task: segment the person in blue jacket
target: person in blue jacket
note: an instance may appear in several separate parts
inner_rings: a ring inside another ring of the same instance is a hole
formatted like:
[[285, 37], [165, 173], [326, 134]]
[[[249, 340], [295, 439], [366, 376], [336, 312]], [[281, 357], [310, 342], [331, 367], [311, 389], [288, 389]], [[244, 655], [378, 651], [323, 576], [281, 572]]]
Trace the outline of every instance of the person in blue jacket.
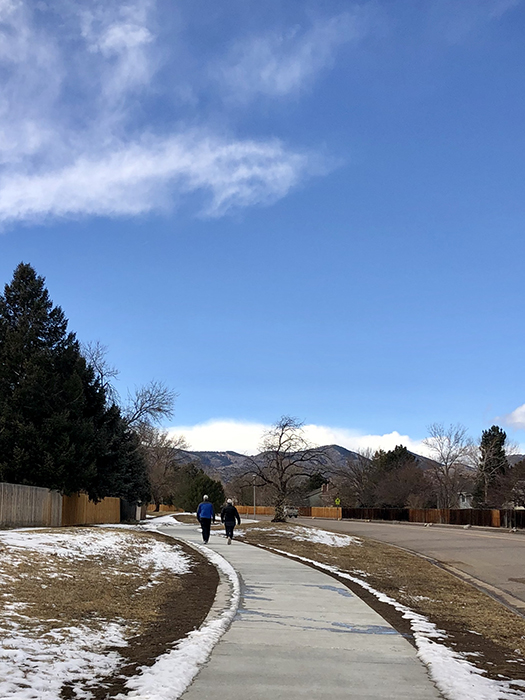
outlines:
[[197, 511], [197, 518], [201, 526], [203, 540], [205, 544], [207, 544], [210, 536], [210, 530], [212, 521], [215, 522], [215, 512], [212, 503], [208, 501], [208, 496], [204, 494], [203, 500], [199, 505]]

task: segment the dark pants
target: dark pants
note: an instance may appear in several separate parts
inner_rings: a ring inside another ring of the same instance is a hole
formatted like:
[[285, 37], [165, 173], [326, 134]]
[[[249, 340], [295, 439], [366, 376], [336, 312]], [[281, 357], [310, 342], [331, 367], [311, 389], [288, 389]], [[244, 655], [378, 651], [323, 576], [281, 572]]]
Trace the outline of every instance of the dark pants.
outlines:
[[233, 538], [234, 534], [235, 521], [233, 522], [224, 522], [226, 538], [227, 537]]
[[211, 522], [211, 518], [200, 518], [200, 523], [202, 531], [202, 535], [204, 543], [207, 543], [209, 539], [210, 535]]

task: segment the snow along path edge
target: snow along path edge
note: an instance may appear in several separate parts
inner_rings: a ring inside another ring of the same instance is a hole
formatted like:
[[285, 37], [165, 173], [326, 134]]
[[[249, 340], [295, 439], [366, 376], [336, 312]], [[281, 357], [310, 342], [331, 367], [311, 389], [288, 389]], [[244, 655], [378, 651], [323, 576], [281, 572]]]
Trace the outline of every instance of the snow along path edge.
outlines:
[[379, 600], [392, 606], [410, 621], [417, 650], [417, 655], [427, 668], [432, 681], [447, 700], [525, 700], [525, 692], [510, 686], [525, 686], [523, 681], [498, 681], [485, 677], [483, 671], [476, 667], [463, 656], [445, 645], [446, 633], [439, 629], [424, 616], [414, 611], [387, 595], [378, 591], [366, 582], [336, 567], [272, 547], [257, 545], [267, 550], [311, 565], [357, 584], [372, 594]]
[[115, 700], [125, 700], [129, 698], [136, 700], [177, 700], [186, 690], [209, 657], [214, 647], [229, 627], [236, 614], [240, 601], [240, 581], [235, 569], [224, 557], [203, 546], [182, 540], [208, 558], [218, 570], [220, 579], [215, 600], [205, 620], [198, 630], [191, 631], [184, 639], [178, 641], [172, 650], [158, 657], [152, 667], [141, 667], [139, 675], [134, 676], [125, 683], [130, 692], [118, 695]]

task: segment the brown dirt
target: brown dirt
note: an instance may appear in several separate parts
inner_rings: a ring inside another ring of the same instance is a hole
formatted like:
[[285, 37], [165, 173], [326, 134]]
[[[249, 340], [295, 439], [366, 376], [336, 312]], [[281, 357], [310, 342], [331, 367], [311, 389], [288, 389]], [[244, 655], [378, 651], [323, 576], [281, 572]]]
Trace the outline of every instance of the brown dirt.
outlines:
[[187, 514], [178, 514], [180, 515], [176, 515], [175, 519], [183, 523], [192, 524], [199, 524], [195, 515]]
[[[159, 656], [173, 647], [174, 643], [202, 624], [213, 603], [219, 579], [216, 568], [202, 555], [179, 541], [179, 546], [198, 561], [191, 572], [178, 578], [177, 586], [157, 586], [164, 589], [164, 594], [155, 609], [155, 617], [143, 627], [141, 633], [130, 639], [128, 647], [115, 650], [127, 660], [117, 675], [100, 680], [95, 689], [90, 685], [90, 689], [94, 694], [94, 700], [108, 700], [120, 693], [126, 693], [125, 683], [127, 679], [137, 673], [137, 669], [142, 666], [151, 666]], [[74, 696], [63, 693], [62, 698], [68, 700]]]
[[[274, 548], [334, 566], [364, 581], [374, 588], [426, 617], [447, 635], [447, 646], [467, 654], [470, 662], [486, 671], [488, 676], [501, 680], [502, 675], [508, 679], [525, 679], [523, 664], [525, 653], [525, 619], [467, 583], [426, 560], [397, 548], [360, 537], [361, 546], [352, 545], [339, 548], [315, 543], [292, 540], [289, 536], [277, 533], [271, 523], [260, 523], [256, 526], [242, 526], [245, 533], [243, 541], [267, 548]], [[379, 602], [377, 598], [358, 585], [341, 578], [342, 582], [386, 619], [401, 633], [414, 643], [409, 623], [391, 605]], [[278, 529], [292, 531], [297, 526], [279, 524]]]

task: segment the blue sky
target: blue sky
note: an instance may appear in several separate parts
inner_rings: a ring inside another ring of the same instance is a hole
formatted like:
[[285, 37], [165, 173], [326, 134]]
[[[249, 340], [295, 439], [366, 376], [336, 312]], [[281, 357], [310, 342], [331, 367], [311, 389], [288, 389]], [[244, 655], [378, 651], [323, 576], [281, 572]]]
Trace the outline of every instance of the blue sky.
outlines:
[[255, 451], [260, 431], [286, 413], [305, 421], [313, 440], [355, 447], [404, 444], [418, 448], [431, 422], [464, 423], [474, 438], [497, 421], [515, 441], [525, 445], [525, 401], [522, 269], [524, 256], [525, 184], [525, 2], [518, 0], [454, 0], [342, 2], [163, 0], [29, 2], [6, 0], [0, 7], [0, 77], [0, 282], [8, 282], [19, 261], [33, 263], [81, 341], [99, 341], [109, 348], [108, 360], [120, 369], [120, 394], [153, 378], [164, 381], [179, 393], [172, 429], [186, 434], [193, 448]]

